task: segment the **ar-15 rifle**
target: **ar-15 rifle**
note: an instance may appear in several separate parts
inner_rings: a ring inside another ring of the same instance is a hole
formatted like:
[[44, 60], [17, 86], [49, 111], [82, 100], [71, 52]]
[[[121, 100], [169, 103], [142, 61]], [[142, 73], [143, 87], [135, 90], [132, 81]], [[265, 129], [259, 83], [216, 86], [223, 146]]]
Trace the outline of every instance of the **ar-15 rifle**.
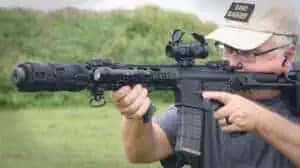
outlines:
[[[159, 90], [169, 90], [173, 91], [175, 98], [175, 105], [177, 108], [180, 119], [175, 151], [183, 158], [196, 158], [201, 156], [203, 135], [204, 129], [203, 125], [205, 118], [205, 112], [211, 112], [222, 106], [219, 102], [204, 100], [201, 95], [201, 91], [208, 90], [228, 91], [229, 92], [253, 88], [277, 88], [283, 90], [292, 90], [288, 93], [296, 93], [292, 97], [294, 100], [294, 115], [299, 115], [300, 103], [299, 97], [300, 93], [299, 86], [299, 73], [295, 72], [291, 72], [285, 75], [278, 75], [262, 73], [257, 73], [237, 72], [235, 67], [229, 67], [226, 61], [222, 61], [210, 62], [204, 65], [195, 65], [195, 58], [206, 58], [208, 55], [208, 45], [203, 36], [195, 33], [192, 34], [196, 41], [191, 43], [182, 43], [184, 32], [180, 30], [175, 30], [172, 35], [172, 39], [168, 44], [166, 48], [166, 55], [175, 59], [178, 64], [170, 65], [138, 65], [120, 64], [105, 60], [93, 60], [89, 61], [85, 64], [44, 64], [29, 62], [17, 65], [13, 72], [13, 77], [16, 87], [20, 92], [59, 91], [69, 91], [76, 92], [87, 88], [91, 92], [93, 96], [91, 100], [92, 105], [104, 105], [104, 92], [110, 90], [116, 90], [125, 85], [131, 85], [140, 84], [152, 91]], [[149, 122], [149, 117], [145, 116], [145, 122]], [[192, 164], [192, 159], [185, 162]], [[196, 164], [191, 167], [199, 166]], [[150, 112], [146, 114], [152, 115]]]

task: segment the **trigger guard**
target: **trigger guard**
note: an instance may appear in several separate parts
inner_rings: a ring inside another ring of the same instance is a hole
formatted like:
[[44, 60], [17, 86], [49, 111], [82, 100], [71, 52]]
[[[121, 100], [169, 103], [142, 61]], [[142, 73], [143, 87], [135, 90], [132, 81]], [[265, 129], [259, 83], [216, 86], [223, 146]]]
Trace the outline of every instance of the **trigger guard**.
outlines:
[[216, 111], [223, 106], [224, 106], [224, 104], [219, 102], [215, 100], [208, 100], [211, 101], [211, 109], [214, 111]]
[[[204, 102], [207, 106], [210, 112], [214, 112], [216, 111], [223, 106], [224, 106], [224, 104], [219, 102], [215, 100], [207, 99], [203, 99]], [[231, 138], [237, 138], [247, 134], [246, 132], [233, 132], [229, 133]], [[231, 125], [230, 123], [229, 125]]]
[[205, 106], [206, 106], [208, 111], [212, 111], [212, 112], [216, 111], [221, 107], [225, 105], [215, 100], [209, 99], [205, 99], [205, 98], [203, 99]]

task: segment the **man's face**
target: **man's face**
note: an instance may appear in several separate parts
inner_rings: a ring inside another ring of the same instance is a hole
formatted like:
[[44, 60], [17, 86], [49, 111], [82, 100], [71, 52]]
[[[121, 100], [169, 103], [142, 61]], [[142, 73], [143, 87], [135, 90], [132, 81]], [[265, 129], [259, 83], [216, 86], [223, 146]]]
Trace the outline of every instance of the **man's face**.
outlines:
[[228, 46], [224, 46], [223, 53], [222, 51], [223, 56], [227, 58], [231, 66], [238, 66], [242, 65], [242, 67], [241, 71], [252, 72], [257, 72], [274, 73], [279, 74], [283, 72], [287, 72], [289, 70], [288, 69], [285, 65], [283, 68], [282, 64], [285, 57], [284, 56], [283, 48], [282, 48], [269, 52], [255, 56], [255, 53], [261, 53], [268, 50], [278, 47], [273, 41], [268, 41], [256, 49], [255, 50], [247, 51], [241, 51], [233, 49], [232, 48]]
[[[284, 54], [284, 50], [286, 49], [285, 45], [280, 46], [276, 45], [274, 41], [268, 41], [256, 49], [251, 51], [241, 51], [237, 50], [225, 45], [222, 51], [223, 56], [227, 58], [231, 66], [237, 66], [242, 65], [241, 71], [250, 72], [275, 73], [279, 74], [290, 71], [287, 66], [281, 66], [285, 59]], [[280, 93], [278, 90], [260, 89], [251, 89], [246, 91], [238, 92], [236, 93], [253, 100], [260, 100], [267, 99], [275, 97]], [[278, 47], [278, 49], [274, 49]]]

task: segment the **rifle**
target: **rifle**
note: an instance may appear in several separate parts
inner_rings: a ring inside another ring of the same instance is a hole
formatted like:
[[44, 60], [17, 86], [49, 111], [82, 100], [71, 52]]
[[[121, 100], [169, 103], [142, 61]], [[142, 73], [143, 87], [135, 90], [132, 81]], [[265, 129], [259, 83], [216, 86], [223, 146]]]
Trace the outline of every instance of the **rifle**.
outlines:
[[[21, 92], [30, 92], [51, 91], [49, 92], [63, 91], [78, 92], [88, 88], [92, 95], [90, 102], [92, 106], [100, 106], [105, 104], [104, 93], [106, 91], [116, 90], [125, 85], [130, 85], [141, 84], [150, 91], [165, 90], [169, 90], [173, 91], [175, 99], [175, 106], [177, 107], [180, 120], [179, 124], [175, 150], [179, 158], [193, 167], [198, 167], [200, 163], [196, 160], [202, 155], [204, 128], [205, 113], [217, 110], [222, 104], [216, 101], [203, 99], [201, 95], [202, 91], [207, 90], [225, 91], [230, 92], [255, 88], [274, 88], [294, 93], [288, 95], [293, 102], [293, 114], [299, 116], [300, 102], [299, 71], [292, 71], [283, 75], [278, 75], [266, 73], [256, 73], [240, 72], [236, 70], [242, 67], [230, 67], [227, 61], [211, 61], [202, 65], [195, 65], [195, 59], [200, 58], [205, 59], [208, 55], [208, 44], [202, 35], [195, 33], [191, 34], [197, 42], [187, 43], [182, 42], [184, 31], [177, 29], [172, 33], [172, 38], [168, 43], [166, 47], [166, 55], [176, 60], [176, 64], [167, 65], [163, 64], [149, 65], [137, 64], [126, 64], [114, 63], [110, 60], [91, 60], [84, 64], [56, 64], [27, 62], [17, 65], [13, 72], [13, 79], [15, 87]], [[155, 107], [151, 105], [148, 113], [144, 117], [144, 122], [148, 123], [153, 112], [155, 111]]]

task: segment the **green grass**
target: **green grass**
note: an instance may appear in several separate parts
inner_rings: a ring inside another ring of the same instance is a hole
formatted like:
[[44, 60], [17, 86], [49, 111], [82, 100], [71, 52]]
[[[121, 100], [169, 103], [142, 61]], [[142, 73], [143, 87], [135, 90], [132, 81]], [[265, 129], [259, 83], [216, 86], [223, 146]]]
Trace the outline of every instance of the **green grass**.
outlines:
[[[123, 147], [121, 142], [120, 125], [121, 117], [112, 104], [108, 104], [100, 108], [67, 108], [47, 109], [43, 108], [19, 110], [8, 110], [0, 112], [0, 167], [7, 168], [61, 168], [92, 168], [117, 167], [156, 168], [161, 167], [158, 162], [153, 164], [145, 165], [140, 165], [130, 164], [125, 158]], [[155, 103], [158, 115], [168, 107], [168, 104], [159, 104]]]

